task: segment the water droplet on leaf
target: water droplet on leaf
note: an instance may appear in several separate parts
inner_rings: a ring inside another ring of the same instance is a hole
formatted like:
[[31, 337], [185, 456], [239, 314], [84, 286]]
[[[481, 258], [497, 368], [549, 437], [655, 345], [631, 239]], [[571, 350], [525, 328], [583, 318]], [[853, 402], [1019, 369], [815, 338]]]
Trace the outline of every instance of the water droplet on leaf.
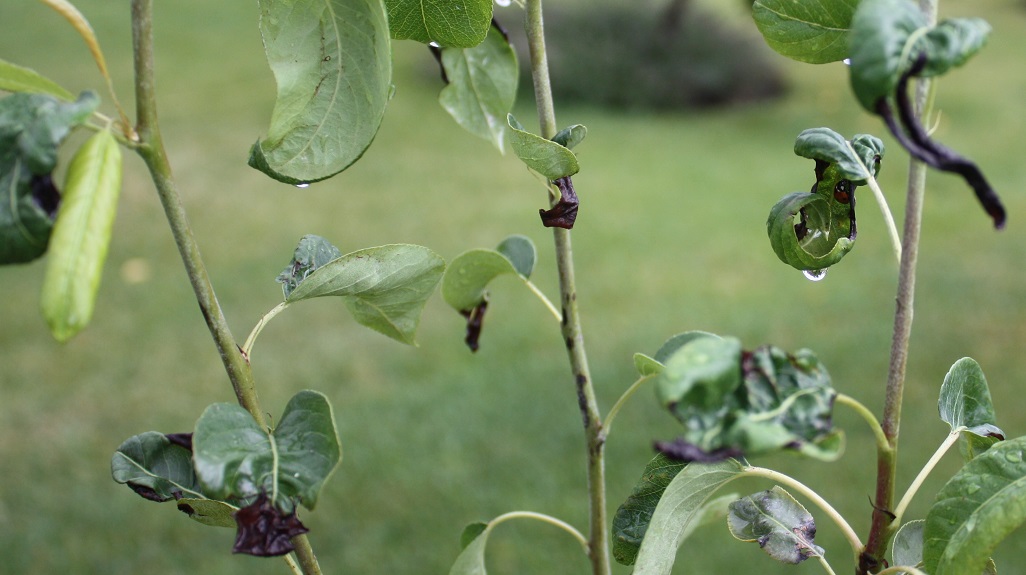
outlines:
[[309, 187], [310, 184], [305, 182], [297, 184], [296, 183], [295, 187], [302, 189]]
[[1016, 451], [1012, 452], [1006, 453], [1005, 457], [1008, 461], [1013, 463], [1017, 463], [1022, 461], [1022, 455], [1021, 451]]
[[496, 4], [502, 7], [507, 7], [511, 4], [511, 0], [495, 0]]
[[827, 271], [826, 269], [821, 269], [817, 270], [803, 270], [803, 275], [808, 279], [812, 281], [816, 282], [820, 281], [825, 278]]
[[851, 61], [850, 58], [845, 58], [843, 61], [843, 62], [846, 66], [850, 66], [851, 65]]

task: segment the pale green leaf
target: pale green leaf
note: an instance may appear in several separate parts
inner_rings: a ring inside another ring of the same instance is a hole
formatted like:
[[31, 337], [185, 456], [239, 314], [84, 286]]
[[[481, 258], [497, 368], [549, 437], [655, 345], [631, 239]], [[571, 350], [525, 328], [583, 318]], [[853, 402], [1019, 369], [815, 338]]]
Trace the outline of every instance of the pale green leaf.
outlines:
[[941, 419], [950, 425], [952, 432], [961, 431], [961, 450], [968, 461], [1004, 438], [1004, 433], [996, 424], [996, 417], [987, 382], [982, 369], [976, 361], [967, 357], [959, 360], [951, 367], [942, 384], [938, 405]]
[[519, 275], [516, 268], [508, 258], [497, 251], [484, 249], [473, 249], [457, 256], [450, 264], [443, 277], [441, 291], [444, 300], [457, 311], [471, 310], [487, 299], [486, 287], [495, 278], [505, 274]]
[[577, 158], [569, 148], [526, 131], [511, 113], [506, 117], [511, 130], [510, 140], [512, 148], [517, 157], [530, 168], [538, 172], [550, 180], [554, 180], [575, 174], [580, 170]]
[[343, 298], [348, 308], [358, 322], [400, 342], [413, 344], [423, 307], [433, 293], [445, 267], [445, 261], [430, 249], [415, 245], [395, 244], [359, 250], [335, 259], [315, 270], [290, 293], [286, 301], [291, 303], [317, 297], [334, 296]]
[[921, 565], [923, 553], [923, 532], [925, 525], [925, 520], [915, 520], [903, 524], [894, 537], [892, 543], [892, 565], [917, 567]]
[[491, 141], [499, 151], [503, 152], [508, 127], [506, 117], [515, 102], [519, 71], [515, 52], [504, 35], [492, 26], [485, 41], [473, 48], [444, 48], [441, 52], [441, 61], [449, 83], [441, 92], [439, 98], [440, 104], [464, 129], [481, 138]]
[[792, 0], [755, 0], [753, 7], [753, 15], [756, 24], [769, 46], [782, 55], [803, 62], [818, 64], [842, 60], [848, 55], [848, 36], [851, 22], [858, 0], [820, 0], [816, 2], [800, 2]]
[[811, 557], [824, 555], [823, 549], [815, 545], [816, 526], [812, 515], [784, 489], [779, 486], [739, 499], [730, 505], [728, 517], [728, 526], [733, 536], [742, 541], [757, 542], [762, 549], [773, 558], [784, 563], [797, 564]]
[[73, 94], [55, 82], [39, 74], [34, 70], [16, 65], [0, 58], [0, 90], [12, 92], [21, 92], [47, 94], [70, 102], [75, 99]]
[[485, 551], [490, 532], [486, 524], [474, 523], [467, 526], [461, 537], [462, 550], [449, 571], [449, 575], [486, 575], [485, 558]]
[[444, 47], [473, 47], [485, 40], [492, 17], [492, 0], [385, 0], [392, 37], [396, 39], [411, 39], [425, 44], [433, 42]]
[[267, 137], [252, 147], [249, 164], [274, 178], [287, 183], [301, 184], [328, 178], [348, 167], [364, 153], [378, 131], [391, 90], [391, 47], [383, 0], [297, 0], [290, 2], [259, 0], [261, 33], [268, 62], [277, 81], [277, 96]]
[[178, 509], [194, 520], [205, 525], [229, 528], [236, 528], [237, 524], [233, 515], [238, 509], [237, 507], [222, 501], [207, 499], [182, 498], [176, 502]]
[[666, 367], [660, 362], [642, 353], [635, 353], [633, 357], [635, 368], [641, 376], [655, 375], [661, 373]]

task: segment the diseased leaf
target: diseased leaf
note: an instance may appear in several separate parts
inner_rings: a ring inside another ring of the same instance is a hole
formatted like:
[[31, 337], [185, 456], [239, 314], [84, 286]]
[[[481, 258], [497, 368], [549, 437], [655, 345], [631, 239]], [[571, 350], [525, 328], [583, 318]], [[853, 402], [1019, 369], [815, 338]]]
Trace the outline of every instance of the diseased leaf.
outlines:
[[205, 498], [198, 485], [193, 471], [191, 451], [181, 446], [174, 444], [163, 434], [151, 431], [126, 439], [117, 450], [111, 460], [111, 471], [114, 481], [128, 486], [139, 495], [151, 501], [162, 502], [183, 497], [198, 498]]
[[782, 55], [803, 62], [817, 64], [839, 61], [847, 57], [849, 28], [858, 0], [823, 0], [816, 2], [798, 2], [786, 0], [756, 0], [753, 5], [753, 15], [756, 24], [769, 46]]
[[817, 183], [824, 181], [851, 180], [856, 186], [865, 185], [870, 176], [867, 168], [874, 171], [870, 174], [874, 177], [879, 173], [880, 162], [884, 152], [884, 143], [874, 136], [863, 134], [856, 135], [852, 140], [851, 145], [838, 133], [828, 128], [806, 129], [797, 136], [793, 152], [799, 156], [823, 162], [828, 165], [822, 169], [823, 175], [817, 178]]
[[65, 342], [86, 327], [91, 319], [111, 238], [121, 188], [122, 168], [122, 155], [118, 144], [111, 131], [103, 130], [90, 137], [80, 148], [72, 159], [67, 171], [63, 198], [51, 236], [46, 271], [41, 292], [41, 305], [43, 314], [55, 339]]
[[641, 477], [626, 500], [617, 509], [612, 522], [612, 553], [617, 562], [624, 565], [633, 565], [656, 507], [666, 488], [672, 480], [687, 464], [672, 460], [661, 454], [657, 454], [646, 466]]
[[504, 145], [508, 128], [506, 117], [515, 103], [519, 71], [515, 52], [502, 32], [492, 26], [484, 42], [471, 48], [442, 48], [440, 58], [448, 83], [439, 96], [440, 104], [464, 129], [481, 138], [491, 141], [500, 152], [504, 152]]
[[290, 303], [317, 297], [334, 296], [343, 298], [350, 312], [359, 323], [403, 343], [414, 344], [421, 311], [441, 278], [445, 265], [444, 260], [430, 249], [415, 245], [394, 244], [360, 250], [338, 257], [310, 273], [285, 299]]
[[331, 407], [324, 395], [313, 391], [300, 391], [290, 400], [273, 432], [262, 429], [247, 411], [236, 404], [218, 403], [209, 406], [197, 422], [194, 437], [194, 466], [197, 477], [205, 492], [220, 500], [230, 496], [245, 499], [264, 494], [269, 496], [272, 504], [284, 512], [292, 512], [294, 499], [309, 509], [314, 509], [321, 488], [340, 461], [341, 451]]
[[239, 508], [222, 501], [206, 499], [185, 498], [177, 499], [176, 505], [178, 509], [197, 522], [210, 526], [230, 528], [236, 528], [237, 524], [233, 515]]
[[982, 572], [986, 567], [991, 553], [1003, 539], [1026, 521], [1026, 436], [999, 443], [970, 461], [942, 488], [927, 515], [924, 531], [924, 570], [933, 575], [959, 575]]
[[824, 550], [815, 544], [816, 525], [812, 516], [806, 509], [780, 486], [739, 499], [729, 506], [728, 525], [733, 536], [742, 541], [757, 542], [764, 551], [773, 558], [784, 563], [797, 564], [811, 557], [824, 555]]
[[287, 300], [293, 290], [313, 272], [329, 262], [342, 256], [341, 251], [327, 240], [322, 237], [314, 235], [306, 235], [299, 241], [292, 260], [288, 266], [277, 276], [276, 281], [283, 284], [282, 287], [284, 296]]
[[444, 47], [473, 47], [485, 40], [492, 17], [492, 0], [385, 0], [392, 37], [396, 39], [410, 39], [426, 44], [433, 42]]
[[42, 94], [47, 94], [69, 102], [75, 99], [73, 94], [55, 82], [39, 74], [34, 70], [16, 65], [0, 58], [0, 90], [12, 92], [20, 92]]
[[706, 504], [714, 492], [724, 485], [742, 474], [744, 468], [735, 460], [729, 459], [717, 463], [705, 464], [691, 463], [677, 474], [666, 488], [653, 513], [635, 562], [634, 575], [670, 575], [678, 548], [683, 541], [693, 530], [693, 523], [700, 520]]
[[299, 520], [293, 512], [284, 512], [275, 506], [265, 493], [260, 493], [252, 504], [238, 510], [234, 515], [237, 526], [237, 536], [233, 548], [233, 553], [242, 553], [262, 557], [267, 557], [284, 555], [294, 550], [291, 538], [309, 531]]
[[509, 114], [506, 119], [511, 129], [510, 141], [512, 149], [519, 159], [524, 162], [527, 166], [553, 181], [576, 174], [580, 168], [576, 157], [570, 149], [558, 143], [526, 131], [513, 115]]
[[962, 451], [967, 461], [978, 455], [995, 443], [1004, 439], [1004, 432], [996, 426], [996, 417], [989, 390], [983, 371], [976, 361], [967, 357], [959, 360], [951, 367], [942, 384], [938, 405], [941, 419], [950, 425], [952, 432], [962, 431]]
[[893, 538], [892, 547], [892, 565], [917, 567], [922, 564], [923, 548], [923, 532], [925, 524], [925, 520], [915, 520], [903, 524]]
[[979, 51], [986, 43], [991, 27], [986, 21], [978, 18], [970, 19], [951, 19], [945, 20], [929, 30], [916, 44], [916, 50], [925, 50], [927, 54], [927, 63], [921, 74], [925, 77], [942, 75], [952, 68], [961, 66]]
[[391, 52], [387, 18], [382, 0], [298, 0], [291, 2], [259, 0], [261, 33], [267, 58], [277, 83], [277, 96], [267, 137], [252, 146], [249, 164], [277, 180], [293, 184], [303, 184], [328, 178], [347, 168], [363, 154], [378, 131], [391, 90]]
[[58, 147], [72, 128], [85, 122], [98, 105], [99, 99], [92, 92], [85, 92], [74, 102], [66, 103], [44, 94], [16, 94], [0, 99], [0, 264], [23, 263], [37, 258], [46, 252], [54, 220], [61, 196], [52, 183], [51, 175], [56, 166]]
[[579, 200], [570, 177], [566, 176], [556, 179], [555, 183], [560, 192], [560, 197], [557, 203], [549, 209], [540, 209], [539, 211], [542, 222], [545, 227], [557, 227], [567, 229], [572, 229], [575, 223], [579, 207]]
[[871, 113], [877, 114], [877, 100], [894, 94], [900, 76], [911, 63], [902, 60], [906, 44], [911, 35], [927, 25], [926, 18], [915, 4], [906, 0], [861, 0], [852, 20], [852, 29], [850, 37], [850, 77], [853, 91], [861, 105]]

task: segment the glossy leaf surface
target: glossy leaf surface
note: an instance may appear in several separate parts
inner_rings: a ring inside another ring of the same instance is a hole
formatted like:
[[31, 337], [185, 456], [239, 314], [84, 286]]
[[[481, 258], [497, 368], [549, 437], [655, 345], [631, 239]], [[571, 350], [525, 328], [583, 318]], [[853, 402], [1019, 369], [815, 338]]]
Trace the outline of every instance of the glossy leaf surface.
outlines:
[[307, 183], [331, 177], [355, 162], [365, 151], [377, 133], [391, 91], [391, 52], [387, 18], [382, 0], [298, 0], [290, 2], [259, 0], [261, 33], [267, 58], [277, 84], [277, 96], [267, 137], [252, 146], [249, 164], [277, 180], [293, 184]]
[[815, 545], [816, 526], [813, 517], [806, 509], [781, 487], [775, 487], [740, 499], [730, 505], [728, 517], [728, 527], [736, 539], [749, 542], [757, 542], [762, 549], [773, 558], [784, 563], [797, 564], [811, 557], [824, 555], [823, 549]]
[[441, 62], [449, 83], [441, 92], [439, 98], [440, 104], [464, 129], [481, 138], [491, 141], [499, 151], [503, 153], [508, 126], [506, 117], [515, 102], [519, 72], [516, 55], [505, 35], [492, 26], [484, 42], [471, 48], [445, 48], [441, 50]]
[[963, 431], [962, 451], [969, 460], [978, 455], [998, 441], [1004, 439], [1004, 433], [996, 424], [996, 416], [985, 376], [979, 364], [971, 358], [962, 358], [952, 365], [942, 384], [938, 405], [941, 419], [950, 425], [952, 432]]
[[51, 236], [46, 271], [41, 293], [42, 312], [55, 339], [62, 342], [68, 340], [86, 326], [91, 319], [112, 234], [121, 187], [122, 169], [122, 157], [120, 148], [111, 131], [103, 130], [90, 137], [80, 148], [72, 159], [67, 171], [63, 198]]
[[311, 391], [301, 391], [290, 400], [272, 434], [262, 429], [247, 411], [235, 404], [217, 403], [207, 408], [197, 422], [193, 439], [195, 472], [200, 482], [212, 497], [223, 499], [230, 496], [247, 499], [266, 493], [276, 508], [286, 512], [292, 511], [291, 499], [295, 499], [308, 509], [314, 509], [321, 488], [341, 459], [341, 449], [331, 408], [323, 394]]
[[556, 142], [541, 137], [524, 130], [522, 125], [511, 114], [506, 118], [511, 129], [510, 141], [512, 149], [519, 159], [524, 162], [527, 166], [553, 181], [576, 174], [580, 169], [578, 161], [574, 153], [568, 148]]
[[0, 264], [21, 263], [31, 261], [45, 253], [61, 195], [53, 185], [51, 175], [56, 166], [58, 147], [72, 127], [83, 124], [100, 102], [94, 94], [88, 92], [82, 94], [76, 102], [66, 103], [44, 94], [16, 94], [0, 99]]
[[926, 26], [925, 16], [914, 3], [904, 0], [861, 0], [852, 21], [850, 64], [849, 70], [852, 88], [860, 104], [868, 111], [875, 114], [878, 99], [894, 94], [901, 73], [905, 71], [910, 63], [902, 59], [908, 40], [913, 33]]
[[769, 46], [782, 55], [802, 62], [820, 64], [842, 60], [848, 56], [848, 35], [852, 17], [858, 2], [857, 0], [823, 0], [816, 2], [798, 2], [790, 0], [756, 0], [753, 5], [753, 15], [756, 24]]
[[47, 94], [66, 101], [71, 101], [75, 99], [73, 94], [55, 82], [41, 75], [35, 71], [0, 59], [0, 90], [11, 92], [20, 92], [42, 94]]
[[803, 130], [796, 139], [794, 153], [799, 156], [827, 163], [822, 170], [822, 176], [817, 177], [817, 190], [833, 192], [833, 187], [838, 180], [851, 180], [854, 185], [865, 185], [868, 179], [878, 175], [885, 148], [881, 140], [871, 135], [859, 134], [853, 137], [850, 143], [835, 131], [825, 127]]
[[653, 513], [635, 562], [634, 575], [669, 575], [681, 544], [693, 530], [693, 523], [700, 520], [706, 505], [715, 491], [741, 474], [744, 468], [735, 460], [730, 459], [720, 462], [708, 464], [691, 463], [676, 475], [664, 491]]
[[404, 244], [395, 244], [359, 250], [335, 259], [310, 273], [285, 299], [290, 303], [317, 297], [333, 296], [343, 298], [349, 310], [359, 323], [403, 343], [413, 344], [421, 312], [442, 276], [445, 265], [444, 260], [431, 250], [420, 246]]
[[184, 447], [173, 443], [163, 434], [151, 431], [128, 438], [119, 447], [112, 458], [111, 471], [114, 481], [127, 485], [141, 496], [152, 501], [162, 502], [183, 497], [205, 498], [197, 483], [192, 464], [192, 453]]
[[283, 284], [283, 292], [286, 299], [290, 296], [291, 292], [315, 270], [342, 256], [341, 251], [327, 240], [322, 237], [314, 235], [305, 235], [299, 242], [289, 265], [277, 276], [276, 281]]
[[459, 47], [468, 48], [480, 44], [486, 38], [492, 17], [492, 0], [385, 0], [392, 37], [399, 39], [408, 39], [427, 44], [433, 42], [443, 47]]
[[1026, 436], [998, 443], [968, 463], [941, 489], [927, 516], [924, 534], [924, 569], [933, 575], [959, 575], [982, 572], [985, 568], [992, 551], [1008, 535], [1026, 521]]

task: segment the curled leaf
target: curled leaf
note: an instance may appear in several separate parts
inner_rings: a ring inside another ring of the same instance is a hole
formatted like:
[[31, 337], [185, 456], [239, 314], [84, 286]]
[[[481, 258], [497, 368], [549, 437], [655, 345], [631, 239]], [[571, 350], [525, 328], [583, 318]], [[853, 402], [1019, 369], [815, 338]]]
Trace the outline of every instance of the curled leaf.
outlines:
[[507, 118], [507, 122], [511, 129], [510, 141], [512, 149], [516, 156], [530, 168], [541, 174], [551, 181], [570, 176], [577, 173], [580, 169], [578, 161], [575, 155], [569, 148], [554, 141], [546, 139], [526, 131], [513, 115], [509, 114]]
[[541, 209], [539, 211], [544, 227], [557, 227], [567, 229], [572, 229], [576, 220], [579, 204], [579, 200], [573, 186], [572, 179], [568, 176], [554, 180], [560, 192], [560, 197], [555, 206], [547, 210]]
[[294, 550], [291, 538], [309, 531], [299, 520], [294, 513], [285, 513], [278, 509], [264, 493], [260, 493], [253, 503], [236, 511], [234, 515], [237, 526], [237, 536], [233, 548], [233, 553], [242, 553], [262, 557], [281, 556]]
[[996, 424], [996, 416], [985, 376], [977, 361], [967, 357], [956, 361], [946, 375], [941, 388], [938, 406], [941, 419], [950, 425], [952, 432], [961, 432], [961, 446], [967, 461], [984, 451], [995, 443], [1004, 439], [1004, 433]]
[[784, 563], [797, 564], [813, 556], [823, 556], [824, 550], [815, 544], [816, 525], [812, 515], [797, 501], [780, 486], [739, 499], [729, 506], [728, 525], [732, 535], [739, 540], [750, 542], [757, 542], [764, 551], [773, 558]]
[[284, 296], [287, 300], [293, 290], [313, 272], [328, 263], [342, 256], [341, 251], [327, 240], [322, 237], [314, 235], [306, 235], [299, 241], [292, 260], [288, 266], [277, 276], [276, 281], [282, 284]]
[[163, 502], [184, 497], [204, 498], [192, 468], [191, 451], [171, 441], [169, 437], [155, 431], [151, 431], [127, 439], [118, 448], [111, 460], [111, 471], [114, 481], [128, 486], [139, 495], [151, 501]]

